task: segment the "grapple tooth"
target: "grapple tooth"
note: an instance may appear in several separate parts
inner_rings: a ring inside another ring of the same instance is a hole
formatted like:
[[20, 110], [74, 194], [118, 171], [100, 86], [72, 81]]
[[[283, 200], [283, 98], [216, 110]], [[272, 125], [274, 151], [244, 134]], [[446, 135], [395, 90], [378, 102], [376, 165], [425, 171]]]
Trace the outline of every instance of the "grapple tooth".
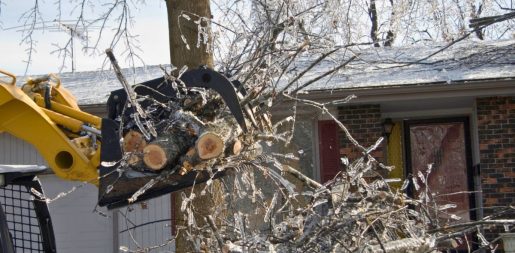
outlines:
[[213, 70], [206, 68], [200, 68], [192, 70], [186, 71], [180, 78], [184, 83], [188, 87], [195, 87], [208, 88], [213, 90], [220, 94], [222, 98], [228, 107], [240, 126], [244, 132], [247, 132], [247, 128], [243, 112], [237, 95], [232, 84], [226, 77], [219, 73]]

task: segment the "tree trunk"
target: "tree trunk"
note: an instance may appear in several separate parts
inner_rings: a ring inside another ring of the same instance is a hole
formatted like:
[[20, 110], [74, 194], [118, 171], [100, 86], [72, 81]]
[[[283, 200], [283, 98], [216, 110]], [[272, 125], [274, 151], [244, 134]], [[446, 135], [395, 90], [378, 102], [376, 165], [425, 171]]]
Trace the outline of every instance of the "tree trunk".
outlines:
[[[189, 0], [166, 0], [167, 6], [169, 33], [170, 55], [171, 63], [179, 69], [181, 69], [185, 64], [190, 69], [196, 68], [202, 65], [213, 66], [213, 59], [211, 51], [207, 47], [211, 44], [210, 40], [207, 45], [201, 42], [198, 48], [197, 43], [199, 33], [197, 25], [192, 21], [197, 20], [201, 17], [211, 18], [210, 4], [208, 0], [197, 0], [193, 1]], [[183, 14], [188, 16], [192, 19], [189, 21], [185, 18], [181, 17]], [[210, 26], [205, 20], [200, 23], [204, 26]], [[186, 41], [186, 43], [183, 41], [183, 37]], [[187, 43], [189, 46], [189, 50], [186, 44]]]
[[[201, 17], [211, 18], [210, 4], [210, 0], [166, 0], [168, 17], [169, 31], [170, 53], [171, 63], [179, 69], [186, 65], [189, 69], [193, 69], [203, 65], [213, 68], [213, 58], [210, 47], [212, 43], [209, 38], [208, 44], [200, 43], [197, 48], [197, 43], [199, 34], [198, 27], [193, 23]], [[195, 218], [199, 227], [204, 225], [204, 218], [208, 215], [212, 214], [211, 210], [222, 197], [221, 186], [217, 180], [212, 185], [214, 189], [211, 194], [209, 190], [205, 195], [201, 195], [201, 190], [206, 186], [202, 185], [196, 185], [193, 191], [197, 196], [193, 202], [196, 211]], [[176, 226], [186, 226], [185, 215], [180, 211], [181, 201], [180, 192], [176, 192], [172, 200], [175, 199], [177, 203], [173, 203], [174, 214], [176, 221]], [[190, 244], [187, 240], [184, 232], [179, 232], [176, 241], [176, 252], [191, 252]], [[191, 188], [181, 190], [188, 196], [191, 194]], [[209, 29], [209, 24], [206, 20], [202, 20], [201, 24]], [[191, 18], [190, 22], [185, 18], [179, 16], [184, 14]]]
[[[472, 20], [473, 19], [479, 18], [481, 14], [483, 9], [483, 5], [480, 3], [476, 11], [476, 7], [474, 3], [471, 3], [470, 19]], [[475, 33], [476, 37], [481, 40], [484, 40], [484, 36], [483, 29], [477, 29], [476, 27]]]
[[387, 32], [386, 38], [384, 43], [384, 47], [391, 47], [394, 41], [395, 37], [393, 22], [395, 21], [395, 11], [394, 0], [390, 0], [391, 9], [390, 18], [390, 26], [388, 31]]
[[372, 41], [374, 45], [374, 47], [380, 47], [379, 41], [378, 38], [378, 17], [377, 13], [375, 0], [370, 0], [369, 13], [369, 17], [371, 21], [371, 29], [370, 33]]

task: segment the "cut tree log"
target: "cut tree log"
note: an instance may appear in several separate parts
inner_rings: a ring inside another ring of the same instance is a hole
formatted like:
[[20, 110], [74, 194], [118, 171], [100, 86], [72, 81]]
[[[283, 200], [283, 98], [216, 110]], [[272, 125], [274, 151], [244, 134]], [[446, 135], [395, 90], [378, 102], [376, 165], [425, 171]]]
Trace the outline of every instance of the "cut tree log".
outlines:
[[219, 156], [223, 152], [225, 147], [223, 137], [215, 133], [211, 132], [205, 132], [197, 139], [196, 147], [199, 157], [204, 160], [211, 159]]
[[190, 148], [186, 154], [181, 158], [181, 167], [179, 171], [179, 175], [183, 176], [190, 172], [193, 168], [194, 166], [200, 162], [200, 158], [199, 158], [195, 148]]
[[[164, 169], [169, 164], [173, 164], [172, 167], [179, 164], [179, 175], [185, 175], [196, 166], [200, 164], [204, 164], [214, 158], [238, 154], [242, 151], [244, 144], [238, 139], [243, 132], [236, 121], [231, 115], [203, 125], [186, 117], [187, 113], [183, 113], [176, 117], [178, 127], [170, 128], [153, 141], [145, 144], [142, 151], [143, 155], [143, 167], [151, 170], [158, 171]], [[132, 139], [139, 139], [144, 140], [144, 136], [132, 133], [127, 135], [128, 139], [126, 144], [128, 147], [137, 146]]]
[[228, 155], [239, 155], [241, 152], [243, 148], [243, 143], [239, 139], [235, 139], [235, 140], [231, 142], [231, 143], [228, 147]]
[[143, 161], [146, 166], [147, 167], [152, 170], [157, 171], [161, 170], [166, 167], [167, 164], [171, 164], [178, 161], [179, 157], [184, 153], [185, 153], [188, 148], [193, 145], [193, 136], [191, 136], [184, 131], [175, 131], [168, 133], [164, 136], [158, 138], [145, 146], [143, 150]]
[[139, 132], [134, 130], [129, 130], [125, 135], [123, 141], [122, 147], [124, 152], [128, 152], [132, 153], [129, 158], [127, 162], [131, 165], [135, 165], [138, 164], [141, 160], [140, 155], [139, 157], [138, 153], [143, 153], [143, 150], [147, 144], [147, 143], [143, 135]]
[[125, 134], [123, 144], [123, 148], [125, 152], [127, 152], [142, 151], [145, 145], [146, 145], [146, 141], [143, 135], [139, 132], [134, 130], [130, 130]]
[[155, 142], [157, 143], [151, 143], [146, 146], [143, 151], [144, 155], [143, 156], [143, 160], [146, 166], [151, 169], [157, 171], [163, 169], [167, 163], [171, 160], [173, 153], [170, 149], [161, 143]]
[[234, 120], [219, 120], [205, 126], [202, 130], [197, 140], [195, 145], [197, 153], [200, 159], [206, 160], [218, 157], [226, 150], [226, 145], [230, 146], [231, 143], [237, 139], [238, 136], [241, 132], [240, 128]]

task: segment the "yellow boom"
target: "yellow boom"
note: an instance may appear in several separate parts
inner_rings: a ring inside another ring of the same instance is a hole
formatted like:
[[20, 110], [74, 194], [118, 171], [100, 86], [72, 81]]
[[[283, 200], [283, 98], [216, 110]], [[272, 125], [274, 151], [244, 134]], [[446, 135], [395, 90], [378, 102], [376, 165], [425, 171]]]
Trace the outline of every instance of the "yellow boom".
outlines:
[[11, 80], [7, 82], [0, 79], [0, 132], [5, 131], [35, 146], [54, 172], [61, 178], [72, 180], [87, 181], [94, 184], [98, 184], [98, 175], [97, 168], [100, 162], [100, 142], [95, 139], [100, 134], [101, 124], [101, 118], [81, 111], [78, 106], [75, 99], [68, 90], [60, 86], [60, 81], [55, 75], [49, 75], [42, 78], [28, 80], [21, 88], [16, 86], [16, 76], [0, 69], [1, 74], [8, 76]]

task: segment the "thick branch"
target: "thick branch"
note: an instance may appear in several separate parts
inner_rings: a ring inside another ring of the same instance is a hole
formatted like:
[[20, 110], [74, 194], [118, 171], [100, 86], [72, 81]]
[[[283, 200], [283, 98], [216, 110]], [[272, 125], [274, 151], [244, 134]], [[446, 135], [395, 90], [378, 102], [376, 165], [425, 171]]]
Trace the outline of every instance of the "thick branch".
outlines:
[[378, 17], [377, 13], [375, 0], [370, 0], [370, 5], [368, 11], [369, 17], [371, 21], [371, 28], [370, 35], [375, 47], [380, 47], [379, 41], [378, 38]]

